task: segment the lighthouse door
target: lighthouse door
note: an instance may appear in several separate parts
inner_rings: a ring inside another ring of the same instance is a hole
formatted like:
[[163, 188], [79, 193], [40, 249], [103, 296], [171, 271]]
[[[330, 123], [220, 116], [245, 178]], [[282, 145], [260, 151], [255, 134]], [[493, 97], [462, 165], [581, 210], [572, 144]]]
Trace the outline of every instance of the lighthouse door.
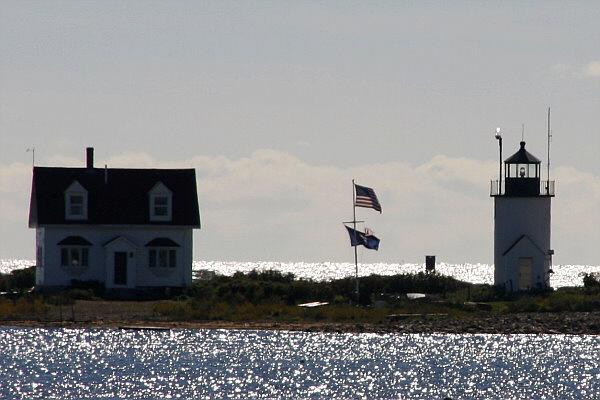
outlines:
[[533, 263], [533, 259], [529, 257], [523, 257], [519, 259], [519, 290], [529, 290], [532, 286], [532, 280], [533, 276], [532, 271]]

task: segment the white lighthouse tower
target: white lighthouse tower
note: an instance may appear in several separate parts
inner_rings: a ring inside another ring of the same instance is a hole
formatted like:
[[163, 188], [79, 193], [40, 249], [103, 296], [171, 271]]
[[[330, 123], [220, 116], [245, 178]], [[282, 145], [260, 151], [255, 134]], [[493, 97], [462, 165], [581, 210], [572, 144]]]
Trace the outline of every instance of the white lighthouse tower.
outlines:
[[549, 180], [542, 181], [540, 175], [542, 162], [525, 149], [526, 142], [521, 141], [519, 150], [504, 161], [504, 180], [502, 176], [502, 138], [498, 129], [496, 135], [500, 148], [500, 159], [499, 180], [492, 182], [490, 195], [494, 198], [494, 262], [495, 266], [494, 283], [510, 292], [549, 287], [549, 276], [551, 272], [552, 256], [554, 252], [551, 248], [551, 199], [554, 195], [554, 182]]

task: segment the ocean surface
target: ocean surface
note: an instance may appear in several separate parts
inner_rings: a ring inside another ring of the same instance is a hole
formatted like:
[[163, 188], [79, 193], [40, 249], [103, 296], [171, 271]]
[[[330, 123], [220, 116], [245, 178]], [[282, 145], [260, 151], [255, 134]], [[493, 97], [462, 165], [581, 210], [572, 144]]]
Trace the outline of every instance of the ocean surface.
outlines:
[[[314, 333], [279, 331], [195, 330], [138, 331], [115, 329], [59, 329], [0, 327], [0, 399], [244, 399], [249, 398], [298, 399], [446, 399], [600, 399], [600, 336], [571, 335], [373, 334]], [[323, 280], [354, 275], [354, 265], [342, 263], [269, 263], [195, 262], [194, 271], [207, 270], [226, 275], [239, 271], [275, 269], [301, 277]], [[471, 282], [492, 283], [493, 267], [481, 264], [440, 264], [436, 267], [440, 273]], [[583, 272], [600, 272], [600, 266], [554, 266], [553, 287], [580, 286]], [[422, 271], [425, 266], [414, 264], [366, 264], [360, 266], [360, 274], [391, 274]], [[0, 273], [33, 265], [30, 260], [1, 260]]]
[[[276, 270], [287, 273], [293, 273], [296, 277], [320, 280], [328, 280], [354, 276], [356, 266], [352, 263], [341, 263], [323, 262], [319, 263], [297, 262], [233, 262], [211, 261], [194, 261], [193, 270], [197, 272], [204, 271], [213, 271], [218, 274], [230, 276], [237, 271], [247, 272], [253, 270]], [[451, 276], [460, 280], [475, 283], [493, 284], [493, 265], [464, 263], [465, 264], [450, 264], [441, 262], [436, 264], [436, 271], [444, 275]], [[569, 286], [583, 286], [583, 274], [592, 272], [600, 274], [600, 265], [554, 265], [550, 283], [552, 287], [557, 288]], [[413, 264], [409, 263], [399, 264], [377, 263], [359, 264], [359, 276], [366, 276], [371, 274], [390, 275], [405, 273], [416, 273], [425, 269], [424, 264]], [[36, 264], [34, 260], [0, 259], [0, 273], [7, 273], [14, 269], [23, 268]]]
[[70, 329], [0, 328], [0, 399], [235, 399], [258, 398], [281, 399], [295, 398], [312, 399], [443, 399], [447, 397], [455, 399], [600, 399], [600, 337], [556, 335], [349, 334], [313, 333], [277, 331], [197, 330], [139, 331], [112, 329]]

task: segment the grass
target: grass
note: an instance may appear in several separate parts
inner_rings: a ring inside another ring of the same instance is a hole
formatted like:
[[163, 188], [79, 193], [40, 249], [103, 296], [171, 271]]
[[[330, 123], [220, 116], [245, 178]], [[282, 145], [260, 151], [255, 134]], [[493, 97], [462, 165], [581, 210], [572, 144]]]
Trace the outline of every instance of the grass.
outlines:
[[492, 303], [494, 311], [508, 313], [531, 312], [581, 312], [600, 311], [600, 294], [587, 294], [583, 288], [564, 288], [554, 291], [536, 295], [526, 294], [516, 295], [508, 300]]
[[10, 299], [0, 298], [0, 316], [7, 318], [16, 318], [24, 316], [43, 314], [49, 310], [50, 306], [43, 298], [32, 296], [26, 296], [15, 299]]
[[[595, 276], [585, 276], [582, 287], [528, 293], [506, 294], [492, 286], [471, 284], [436, 274], [419, 273], [388, 276], [371, 275], [360, 279], [360, 307], [356, 307], [354, 279], [349, 278], [324, 282], [296, 278], [291, 274], [283, 274], [277, 271], [237, 273], [230, 277], [218, 276], [213, 280], [196, 282], [180, 296], [155, 302], [132, 301], [106, 301], [101, 298], [103, 287], [96, 282], [76, 282], [74, 287], [52, 296], [25, 294], [23, 289], [31, 283], [31, 271], [0, 277], [8, 292], [22, 292], [11, 297], [0, 297], [0, 319], [52, 318], [55, 313], [62, 319], [67, 314], [73, 319], [101, 319], [136, 318], [147, 320], [255, 322], [335, 322], [384, 323], [392, 314], [407, 314], [414, 315], [443, 314], [455, 319], [471, 316], [533, 312], [557, 312], [600, 311], [600, 279]], [[329, 305], [313, 308], [299, 307], [298, 304], [314, 301], [327, 302]], [[409, 300], [405, 295], [411, 292], [428, 293], [425, 299]]]
[[[392, 314], [445, 314], [452, 318], [460, 318], [471, 315], [489, 315], [497, 313], [592, 311], [600, 311], [600, 285], [594, 280], [584, 280], [585, 286], [533, 293], [506, 294], [493, 286], [471, 284], [435, 274], [409, 274], [390, 276], [371, 275], [360, 279], [361, 299], [359, 308], [354, 305], [354, 280], [349, 278], [327, 282], [317, 282], [310, 280], [296, 279], [290, 274], [284, 275], [276, 271], [259, 272], [253, 271], [247, 274], [238, 273], [231, 277], [219, 277], [215, 280], [198, 282], [191, 287], [182, 301], [162, 303], [154, 308], [157, 314], [182, 321], [203, 320], [248, 321], [310, 321], [382, 323]], [[297, 304], [312, 301], [329, 302], [327, 306], [312, 308], [297, 307]], [[426, 299], [408, 300], [405, 295], [408, 291], [428, 293]]]
[[217, 303], [177, 302], [163, 302], [153, 307], [156, 313], [179, 321], [212, 320], [238, 322], [265, 321], [276, 322], [345, 322], [368, 323], [384, 323], [390, 314], [403, 314], [407, 313], [424, 314], [438, 313], [442, 311], [449, 311], [456, 316], [461, 313], [446, 307], [442, 309], [438, 306], [401, 308], [393, 307], [383, 307], [375, 308], [357, 307], [350, 305], [329, 305], [320, 307], [310, 308], [287, 305], [283, 303], [259, 304], [247, 303], [233, 304], [221, 302]]
[[[205, 320], [241, 321], [339, 322], [382, 323], [392, 314], [445, 314], [455, 317], [481, 313], [480, 308], [465, 305], [465, 301], [495, 298], [497, 290], [485, 285], [473, 285], [444, 276], [424, 273], [389, 276], [372, 275], [360, 279], [361, 307], [355, 307], [355, 282], [351, 278], [322, 282], [295, 278], [290, 274], [284, 275], [276, 271], [252, 272], [246, 274], [238, 273], [231, 277], [220, 276], [213, 280], [197, 282], [187, 290], [185, 298], [177, 302], [165, 302], [155, 306], [155, 312], [160, 315], [182, 321]], [[429, 297], [419, 300], [406, 299], [406, 292], [427, 292]], [[312, 308], [298, 307], [298, 304], [312, 301], [329, 302], [327, 306]]]

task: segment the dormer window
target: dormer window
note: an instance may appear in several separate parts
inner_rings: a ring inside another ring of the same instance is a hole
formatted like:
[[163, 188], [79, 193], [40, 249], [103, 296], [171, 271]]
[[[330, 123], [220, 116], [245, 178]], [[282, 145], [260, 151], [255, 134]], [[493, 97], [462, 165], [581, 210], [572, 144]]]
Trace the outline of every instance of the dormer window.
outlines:
[[156, 217], [167, 217], [169, 213], [169, 197], [167, 196], [158, 195], [153, 197], [154, 203], [153, 210], [155, 218]]
[[86, 220], [88, 213], [88, 199], [87, 192], [79, 182], [74, 181], [65, 192], [65, 215], [67, 220]]
[[159, 181], [152, 189], [149, 194], [150, 221], [172, 221], [172, 192], [163, 184]]
[[81, 194], [69, 194], [68, 200], [69, 202], [69, 210], [68, 214], [73, 217], [83, 217], [84, 213], [84, 196]]

